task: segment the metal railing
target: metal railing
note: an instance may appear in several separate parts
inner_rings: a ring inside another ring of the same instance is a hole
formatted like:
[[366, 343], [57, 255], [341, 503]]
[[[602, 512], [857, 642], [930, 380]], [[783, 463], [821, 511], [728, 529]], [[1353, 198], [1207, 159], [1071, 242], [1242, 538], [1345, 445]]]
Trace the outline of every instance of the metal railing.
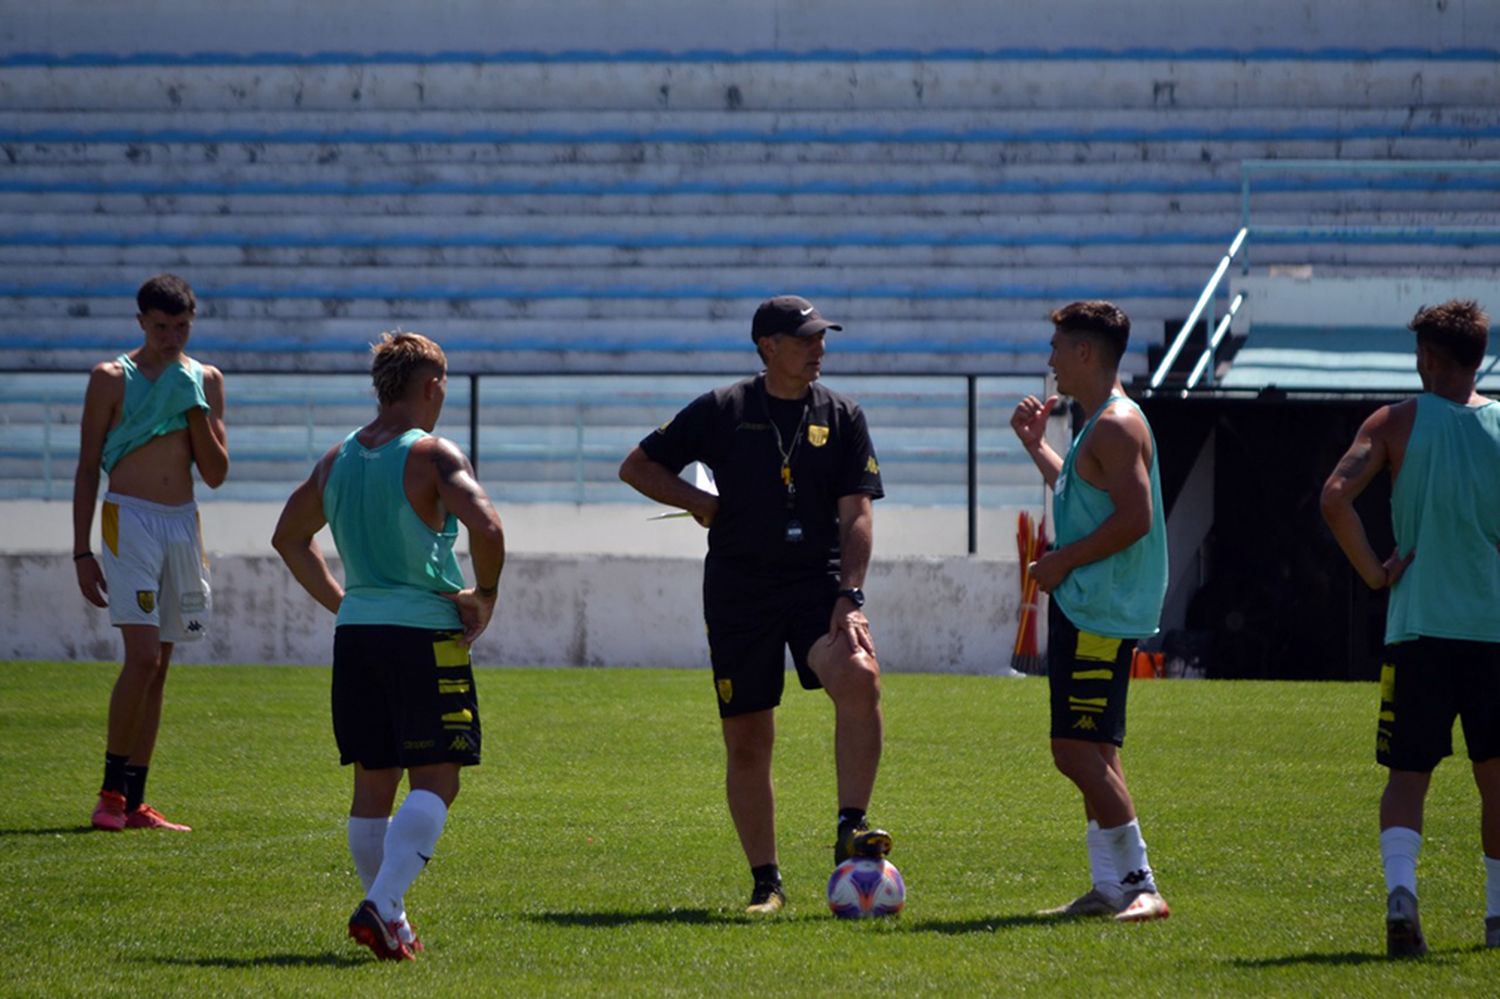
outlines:
[[[1249, 230], [1242, 227], [1221, 259], [1197, 300], [1187, 319], [1183, 323], [1149, 380], [1147, 394], [1153, 394], [1158, 390], [1200, 319], [1206, 316], [1208, 325], [1214, 326], [1213, 301], [1219, 287], [1233, 260], [1245, 245]], [[1201, 358], [1194, 372], [1201, 374], [1208, 361]], [[1223, 333], [1219, 331], [1212, 340], [1216, 346]], [[1232, 307], [1236, 312], [1243, 297], [1242, 295]], [[1212, 353], [1211, 347], [1205, 356], [1211, 359]], [[1228, 329], [1227, 320], [1222, 329]]]
[[[561, 484], [565, 474], [576, 487], [569, 496], [543, 500], [549, 502], [592, 502], [618, 482], [603, 483], [598, 464], [622, 460], [630, 445], [706, 388], [744, 377], [744, 373], [711, 374], [664, 370], [622, 374], [614, 371], [561, 372], [450, 372], [450, 406], [456, 409], [445, 421], [480, 475], [497, 461], [522, 462], [533, 468], [547, 466], [551, 479], [533, 485]], [[888, 419], [872, 416], [872, 433], [883, 464], [917, 463], [928, 469], [961, 461], [969, 554], [978, 553], [982, 463], [1031, 467], [1010, 435], [1008, 420], [1015, 399], [1043, 390], [1042, 375], [1010, 372], [914, 373], [851, 370], [834, 373], [827, 381], [858, 400], [867, 411], [885, 409]], [[236, 437], [235, 415], [251, 408], [284, 410], [284, 414], [238, 424], [262, 432], [263, 442], [248, 460], [296, 467], [298, 476], [332, 443], [330, 432], [345, 432], [374, 405], [366, 374], [345, 370], [295, 371], [229, 368], [231, 447]], [[0, 461], [30, 460], [46, 499], [64, 499], [69, 494], [76, 448], [58, 448], [53, 435], [64, 427], [76, 442], [76, 411], [81, 408], [86, 375], [74, 369], [0, 368], [0, 378], [12, 379], [0, 394], [0, 421], [32, 428], [31, 445], [20, 445], [16, 433]], [[515, 421], [551, 430], [550, 440], [495, 442]], [[68, 385], [39, 390], [18, 391], [16, 377], [71, 375]], [[921, 436], [930, 429], [932, 438], [916, 457], [888, 445], [892, 436]], [[543, 378], [581, 382], [586, 387], [539, 401], [551, 391], [535, 383]], [[913, 411], [934, 413], [932, 424], [904, 425], [893, 418]], [[929, 490], [957, 490], [959, 475], [950, 480], [939, 470], [943, 482], [929, 483]], [[617, 395], [606, 379], [638, 386], [629, 396]], [[245, 379], [265, 379], [248, 396]], [[596, 415], [612, 407], [626, 407], [626, 413]], [[279, 478], [259, 481], [262, 486], [282, 484]], [[864, 390], [843, 386], [865, 380]], [[1042, 489], [1037, 479], [1036, 502], [1041, 503]], [[30, 415], [15, 407], [33, 407]]]

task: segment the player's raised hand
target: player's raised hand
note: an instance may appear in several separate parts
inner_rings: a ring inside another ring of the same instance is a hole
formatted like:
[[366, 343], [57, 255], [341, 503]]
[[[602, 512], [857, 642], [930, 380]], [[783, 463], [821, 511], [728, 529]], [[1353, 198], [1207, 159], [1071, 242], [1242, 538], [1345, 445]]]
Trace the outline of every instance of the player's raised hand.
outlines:
[[1011, 417], [1011, 425], [1018, 438], [1029, 448], [1039, 445], [1044, 439], [1048, 418], [1059, 401], [1058, 395], [1051, 395], [1044, 403], [1033, 396], [1027, 396], [1018, 403]]
[[103, 608], [108, 606], [107, 593], [107, 584], [99, 562], [95, 557], [77, 558], [74, 563], [77, 579], [81, 592], [88, 601], [96, 606]]

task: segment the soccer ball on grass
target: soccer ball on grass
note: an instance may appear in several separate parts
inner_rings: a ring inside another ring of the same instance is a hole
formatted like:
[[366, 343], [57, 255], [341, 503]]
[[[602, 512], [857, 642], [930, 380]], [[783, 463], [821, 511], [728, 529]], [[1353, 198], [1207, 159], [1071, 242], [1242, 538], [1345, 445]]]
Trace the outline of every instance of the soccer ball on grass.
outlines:
[[826, 890], [830, 910], [840, 918], [865, 918], [895, 915], [902, 910], [905, 900], [905, 885], [899, 870], [886, 860], [870, 858], [854, 858], [840, 863], [831, 876]]

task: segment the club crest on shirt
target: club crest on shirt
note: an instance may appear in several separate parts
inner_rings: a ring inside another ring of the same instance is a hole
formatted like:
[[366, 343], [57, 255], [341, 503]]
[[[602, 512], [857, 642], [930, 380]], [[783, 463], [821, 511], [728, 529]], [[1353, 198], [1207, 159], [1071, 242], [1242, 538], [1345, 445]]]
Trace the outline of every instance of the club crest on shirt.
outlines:
[[812, 424], [808, 426], [808, 441], [814, 447], [821, 447], [825, 445], [829, 438], [829, 427]]
[[137, 603], [142, 612], [150, 614], [155, 610], [156, 600], [156, 595], [154, 591], [147, 590], [136, 592], [136, 597]]

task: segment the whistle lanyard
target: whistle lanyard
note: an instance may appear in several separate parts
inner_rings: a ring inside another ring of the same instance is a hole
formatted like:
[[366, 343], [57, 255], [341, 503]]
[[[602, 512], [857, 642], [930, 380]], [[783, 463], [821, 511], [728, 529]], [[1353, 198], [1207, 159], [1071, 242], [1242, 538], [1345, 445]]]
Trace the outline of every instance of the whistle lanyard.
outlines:
[[784, 441], [776, 421], [772, 416], [767, 398], [763, 395], [762, 400], [768, 422], [773, 432], [777, 449], [781, 459], [780, 479], [787, 491], [789, 509], [794, 504], [796, 492], [791, 470], [791, 460], [801, 441], [809, 416], [809, 406], [805, 404], [791, 443], [789, 448], [784, 445]]

